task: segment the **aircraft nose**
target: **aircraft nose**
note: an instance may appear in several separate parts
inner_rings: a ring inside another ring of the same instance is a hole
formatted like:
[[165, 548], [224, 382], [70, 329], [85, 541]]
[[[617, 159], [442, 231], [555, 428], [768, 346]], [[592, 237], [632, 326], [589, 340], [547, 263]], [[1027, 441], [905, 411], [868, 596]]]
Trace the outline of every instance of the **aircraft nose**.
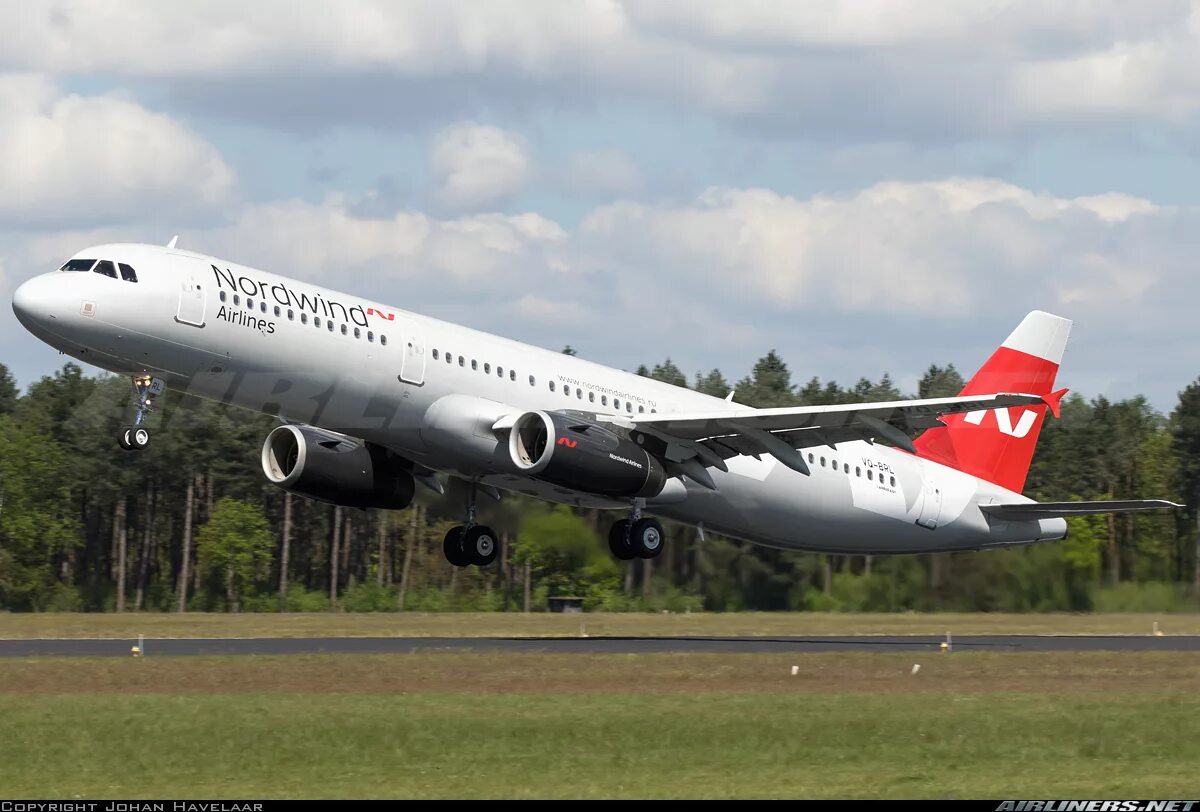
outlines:
[[54, 301], [51, 280], [43, 275], [31, 279], [22, 284], [14, 291], [12, 299], [12, 308], [18, 320], [28, 328], [32, 327], [54, 316], [52, 312]]

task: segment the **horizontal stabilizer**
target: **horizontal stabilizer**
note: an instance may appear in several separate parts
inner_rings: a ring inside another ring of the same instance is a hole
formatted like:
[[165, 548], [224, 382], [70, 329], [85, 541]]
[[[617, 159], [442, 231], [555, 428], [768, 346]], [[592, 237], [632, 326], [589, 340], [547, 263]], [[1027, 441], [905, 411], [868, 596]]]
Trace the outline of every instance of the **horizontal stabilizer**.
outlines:
[[1106, 500], [1100, 501], [1057, 502], [985, 505], [980, 505], [980, 509], [990, 517], [1004, 521], [1033, 521], [1047, 519], [1110, 513], [1138, 512], [1165, 509], [1177, 509], [1185, 506], [1165, 500]]

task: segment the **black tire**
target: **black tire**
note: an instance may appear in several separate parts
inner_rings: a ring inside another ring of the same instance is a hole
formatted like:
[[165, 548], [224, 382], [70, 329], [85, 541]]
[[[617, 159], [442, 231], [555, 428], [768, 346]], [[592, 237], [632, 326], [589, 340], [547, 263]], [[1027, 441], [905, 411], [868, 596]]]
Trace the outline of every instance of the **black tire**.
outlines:
[[634, 523], [630, 535], [630, 544], [635, 555], [644, 559], [654, 559], [662, 552], [665, 540], [665, 536], [662, 526], [657, 520], [650, 518], [643, 518]]
[[145, 428], [137, 427], [133, 427], [127, 434], [129, 444], [133, 450], [139, 451], [145, 449], [148, 445], [150, 441], [150, 434]]
[[118, 435], [118, 443], [121, 449], [127, 451], [133, 450], [133, 446], [129, 441], [130, 428], [120, 428]]
[[499, 544], [495, 532], [489, 527], [481, 525], [475, 525], [465, 530], [462, 536], [461, 544], [464, 555], [470, 563], [480, 567], [490, 565], [496, 558], [499, 551]]
[[627, 530], [629, 526], [629, 519], [623, 519], [616, 522], [611, 526], [608, 537], [610, 550], [616, 558], [623, 561], [632, 560], [636, 555], [628, 538]]
[[444, 555], [448, 562], [457, 567], [464, 567], [469, 565], [470, 561], [463, 549], [462, 541], [465, 528], [461, 526], [455, 526], [448, 531], [444, 540], [443, 549]]

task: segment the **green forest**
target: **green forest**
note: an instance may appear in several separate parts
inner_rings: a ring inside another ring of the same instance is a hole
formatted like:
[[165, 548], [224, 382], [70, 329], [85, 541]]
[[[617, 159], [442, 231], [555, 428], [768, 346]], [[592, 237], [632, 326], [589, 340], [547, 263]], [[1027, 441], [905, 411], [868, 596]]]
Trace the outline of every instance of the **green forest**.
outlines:
[[[88, 375], [69, 363], [20, 392], [7, 368], [0, 364], [0, 608], [12, 611], [544, 611], [551, 595], [581, 596], [590, 611], [811, 610], [822, 611], [1179, 611], [1199, 608], [1198, 512], [1072, 518], [1068, 540], [996, 551], [914, 556], [840, 556], [776, 551], [667, 523], [668, 544], [656, 561], [616, 562], [603, 543], [613, 512], [565, 509], [509, 494], [499, 502], [481, 498], [479, 520], [493, 526], [505, 541], [501, 557], [490, 567], [458, 569], [444, 561], [440, 543], [449, 526], [461, 522], [465, 497], [461, 484], [451, 481], [444, 496], [420, 488], [415, 506], [402, 512], [344, 509], [290, 495], [267, 483], [261, 472], [258, 452], [275, 419], [169, 392], [159, 400], [151, 446], [141, 453], [122, 453], [114, 438], [128, 416], [131, 384], [124, 378]], [[1158, 414], [1142, 396], [1118, 401], [1072, 394], [1063, 404], [1061, 420], [1047, 420], [1025, 491], [1046, 500], [1160, 497], [1200, 505], [1200, 379], [1185, 388], [1170, 415]], [[785, 362], [773, 350], [733, 385], [717, 370], [689, 378], [669, 360], [638, 373], [722, 397], [735, 385], [738, 403], [759, 407], [957, 395], [964, 381], [953, 366], [930, 366], [914, 393], [900, 393], [887, 375], [847, 387], [814, 378], [796, 385]]]

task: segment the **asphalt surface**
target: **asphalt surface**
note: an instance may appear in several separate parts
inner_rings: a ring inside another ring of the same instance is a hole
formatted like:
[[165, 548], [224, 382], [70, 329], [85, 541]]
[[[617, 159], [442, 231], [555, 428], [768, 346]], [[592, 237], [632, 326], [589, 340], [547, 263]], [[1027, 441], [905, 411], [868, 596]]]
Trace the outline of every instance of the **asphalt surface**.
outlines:
[[[144, 640], [143, 653], [147, 656], [215, 655], [372, 654], [402, 654], [433, 651], [583, 654], [686, 653], [804, 653], [842, 651], [936, 651], [947, 638], [939, 636], [868, 636], [690, 637], [593, 637], [487, 638], [439, 637], [219, 638], [169, 638]], [[1132, 636], [970, 635], [951, 638], [954, 651], [1042, 652], [1050, 651], [1200, 651], [1200, 636]], [[130, 656], [137, 639], [0, 639], [0, 657], [51, 656]]]

